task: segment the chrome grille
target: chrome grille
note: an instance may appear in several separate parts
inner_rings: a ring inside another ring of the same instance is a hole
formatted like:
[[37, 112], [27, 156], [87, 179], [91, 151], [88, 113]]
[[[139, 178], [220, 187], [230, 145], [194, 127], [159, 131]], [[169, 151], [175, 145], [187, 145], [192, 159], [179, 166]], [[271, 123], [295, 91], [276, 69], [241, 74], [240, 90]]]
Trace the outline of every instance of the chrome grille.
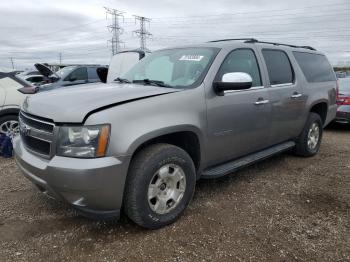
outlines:
[[52, 154], [52, 149], [54, 140], [54, 136], [55, 126], [53, 122], [49, 122], [49, 120], [43, 120], [43, 118], [27, 114], [21, 111], [19, 117], [19, 122], [20, 132], [21, 138], [26, 148], [31, 151], [44, 157], [50, 157]]

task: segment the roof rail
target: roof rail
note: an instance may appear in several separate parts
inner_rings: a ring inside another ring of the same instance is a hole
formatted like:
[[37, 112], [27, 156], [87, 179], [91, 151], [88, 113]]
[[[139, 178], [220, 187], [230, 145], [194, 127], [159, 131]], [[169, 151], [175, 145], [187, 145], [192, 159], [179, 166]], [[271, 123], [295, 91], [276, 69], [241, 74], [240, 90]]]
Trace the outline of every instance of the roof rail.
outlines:
[[310, 46], [299, 46], [287, 44], [272, 42], [260, 41], [254, 38], [239, 38], [235, 39], [226, 39], [218, 40], [208, 41], [211, 42], [218, 42], [231, 41], [244, 40], [244, 43], [258, 43], [269, 44], [279, 46], [286, 46], [296, 48], [302, 48], [311, 50], [316, 51], [316, 49]]
[[214, 40], [207, 42], [210, 43], [218, 42], [233, 41], [240, 41], [245, 40], [245, 42], [258, 42], [258, 40], [253, 38], [235, 38], [233, 39], [228, 39]]

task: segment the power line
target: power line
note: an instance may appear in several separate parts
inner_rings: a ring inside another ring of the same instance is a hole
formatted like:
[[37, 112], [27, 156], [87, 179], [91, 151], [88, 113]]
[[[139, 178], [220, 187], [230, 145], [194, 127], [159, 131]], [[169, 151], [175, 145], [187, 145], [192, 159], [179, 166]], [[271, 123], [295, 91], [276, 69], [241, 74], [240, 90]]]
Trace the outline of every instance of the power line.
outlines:
[[190, 17], [193, 18], [198, 18], [196, 17], [202, 18], [206, 18], [216, 16], [230, 15], [251, 14], [258, 14], [263, 13], [271, 15], [271, 12], [279, 12], [295, 10], [305, 10], [312, 9], [320, 7], [327, 7], [327, 10], [324, 11], [329, 11], [329, 8], [338, 6], [343, 7], [349, 3], [346, 2], [339, 2], [341, 3], [324, 4], [318, 5], [314, 5], [306, 6], [299, 8], [278, 9], [263, 10], [255, 11], [246, 11], [229, 13], [209, 14], [205, 15], [185, 16], [178, 16], [170, 17], [172, 16], [164, 17], [154, 17], [151, 19], [158, 20], [167, 19], [165, 20], [174, 19], [181, 19], [185, 18], [185, 19]]
[[111, 15], [112, 17], [112, 24], [108, 26], [108, 28], [112, 33], [112, 39], [107, 42], [110, 43], [111, 43], [112, 55], [114, 55], [118, 52], [120, 48], [120, 44], [125, 42], [123, 42], [121, 41], [120, 36], [123, 32], [124, 30], [120, 27], [119, 22], [119, 18], [122, 17], [124, 18], [123, 14], [125, 13], [116, 9], [115, 9], [104, 7], [106, 10], [106, 16]]
[[140, 25], [140, 29], [133, 31], [140, 39], [140, 49], [143, 50], [147, 50], [146, 45], [146, 39], [151, 37], [152, 35], [151, 33], [146, 30], [146, 23], [150, 23], [151, 19], [142, 16], [138, 16], [134, 15], [135, 19], [135, 23], [137, 21], [139, 21]]

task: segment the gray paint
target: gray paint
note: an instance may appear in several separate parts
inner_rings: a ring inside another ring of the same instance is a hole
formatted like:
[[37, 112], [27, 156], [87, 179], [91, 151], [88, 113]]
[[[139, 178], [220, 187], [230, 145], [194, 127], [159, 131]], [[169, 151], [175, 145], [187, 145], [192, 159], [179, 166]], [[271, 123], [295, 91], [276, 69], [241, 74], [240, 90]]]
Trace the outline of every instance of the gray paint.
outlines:
[[[147, 86], [112, 83], [108, 85], [90, 85], [79, 88], [67, 89], [33, 96], [24, 103], [23, 110], [31, 114], [51, 119], [57, 123], [83, 123], [89, 125], [111, 123], [111, 134], [107, 157], [98, 160], [62, 158], [55, 156], [50, 160], [44, 160], [28, 152], [18, 138], [15, 143], [16, 159], [29, 178], [32, 173], [43, 178], [49, 187], [56, 187], [58, 195], [64, 195], [63, 189], [71, 194], [77, 194], [77, 189], [71, 183], [72, 179], [77, 184], [94, 185], [107, 188], [101, 194], [104, 200], [101, 204], [98, 199], [100, 196], [98, 192], [88, 196], [92, 201], [94, 209], [102, 211], [120, 209], [129, 162], [136, 149], [145, 142], [162, 135], [182, 131], [188, 131], [196, 134], [200, 143], [201, 162], [198, 173], [211, 166], [258, 151], [284, 141], [292, 140], [300, 134], [312, 106], [320, 102], [326, 102], [328, 109], [326, 125], [335, 117], [336, 110], [335, 89], [336, 85], [335, 81], [313, 84], [308, 84], [291, 54], [291, 50], [300, 50], [295, 48], [256, 44], [247, 44], [235, 42], [205, 44], [201, 46], [219, 47], [221, 50], [215, 59], [204, 80], [197, 88], [184, 90]], [[253, 49], [256, 53], [261, 70], [263, 87], [230, 92], [218, 97], [212, 87], [214, 78], [223, 60], [230, 51], [241, 47]], [[270, 86], [266, 67], [259, 51], [264, 47], [284, 50], [289, 56], [296, 74], [296, 82], [288, 86]], [[259, 98], [270, 100], [268, 104], [260, 105], [254, 104]], [[105, 165], [104, 169], [95, 171], [93, 166], [96, 161], [101, 167]], [[291, 97], [296, 91], [303, 96], [294, 99]], [[67, 201], [75, 205], [69, 196], [63, 196]], [[105, 176], [96, 176], [97, 173], [105, 173]], [[117, 161], [114, 165], [110, 162], [113, 158]], [[108, 106], [105, 110], [93, 111]], [[305, 50], [305, 52], [318, 53], [314, 51]]]

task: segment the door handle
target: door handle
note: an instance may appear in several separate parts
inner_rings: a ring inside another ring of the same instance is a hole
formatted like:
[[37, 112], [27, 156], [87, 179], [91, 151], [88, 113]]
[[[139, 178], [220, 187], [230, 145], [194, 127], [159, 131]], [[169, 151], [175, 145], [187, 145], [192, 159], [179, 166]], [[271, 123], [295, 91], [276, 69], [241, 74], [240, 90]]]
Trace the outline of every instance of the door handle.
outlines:
[[254, 103], [256, 105], [261, 105], [269, 103], [269, 100], [259, 100]]
[[291, 97], [293, 99], [297, 98], [302, 97], [302, 94], [298, 93], [294, 93]]

